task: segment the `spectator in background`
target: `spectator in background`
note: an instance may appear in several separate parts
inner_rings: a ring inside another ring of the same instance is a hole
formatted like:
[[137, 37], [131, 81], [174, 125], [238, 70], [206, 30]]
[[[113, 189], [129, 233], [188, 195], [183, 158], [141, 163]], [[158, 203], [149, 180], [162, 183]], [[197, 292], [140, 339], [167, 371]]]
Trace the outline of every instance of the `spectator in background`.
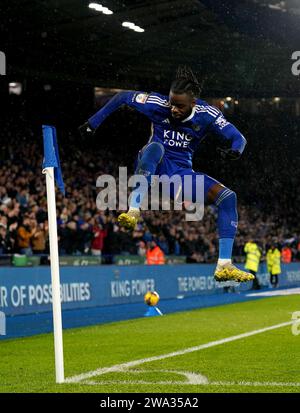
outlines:
[[7, 193], [7, 189], [3, 186], [0, 186], [0, 204], [2, 204], [6, 205], [10, 203], [11, 202], [11, 198], [9, 197]]
[[137, 252], [139, 256], [145, 257], [146, 255], [147, 250], [145, 242], [143, 240], [139, 240], [141, 241], [138, 241], [138, 250]]
[[143, 237], [145, 242], [147, 243], [151, 241], [152, 239], [152, 235], [147, 225], [145, 225], [144, 228], [144, 237]]
[[165, 232], [166, 239], [169, 247], [169, 254], [172, 255], [180, 255], [180, 243], [179, 245], [180, 234], [176, 233], [176, 229], [175, 226], [171, 226], [170, 228], [166, 227], [164, 232]]
[[2, 223], [0, 223], [0, 254], [4, 254], [7, 253], [7, 243], [8, 245], [7, 231], [6, 226]]
[[105, 226], [107, 230], [107, 235], [104, 240], [103, 253], [104, 254], [109, 257], [109, 259], [108, 263], [112, 263], [112, 255], [115, 254], [120, 254], [120, 247], [118, 237], [118, 233], [119, 229], [117, 225], [115, 223], [116, 219], [114, 215], [112, 213], [111, 215], [107, 215], [105, 221]]
[[11, 254], [12, 253], [17, 252], [17, 233], [18, 223], [17, 219], [12, 219], [11, 222], [12, 222], [9, 226], [7, 231], [7, 235], [6, 252], [7, 253]]
[[257, 243], [250, 239], [246, 244], [244, 248], [244, 252], [246, 253], [246, 258], [245, 269], [247, 269], [250, 273], [254, 275], [254, 281], [253, 279], [252, 289], [256, 290], [260, 289], [260, 286], [257, 278], [257, 274], [259, 267], [261, 255], [262, 255], [260, 249], [257, 244]]
[[137, 254], [137, 246], [133, 239], [131, 234], [124, 228], [123, 227], [119, 227], [118, 236], [118, 240], [121, 254], [124, 255], [132, 254], [135, 255]]
[[278, 276], [280, 275], [281, 271], [281, 265], [280, 260], [281, 256], [280, 252], [275, 243], [273, 243], [270, 248], [267, 252], [266, 258], [267, 262], [267, 268], [270, 275], [270, 281], [274, 289], [278, 286]]
[[0, 214], [0, 226], [4, 227], [3, 228], [7, 229], [8, 220], [7, 215], [6, 217], [2, 211]]
[[82, 220], [78, 220], [77, 223], [77, 229], [76, 233], [77, 239], [77, 247], [76, 254], [87, 254], [90, 250], [90, 248], [91, 242], [93, 238], [92, 227], [89, 223]]
[[169, 253], [169, 246], [165, 236], [164, 235], [160, 235], [158, 239], [158, 241], [157, 243], [160, 248], [163, 252], [164, 254], [168, 255]]
[[59, 252], [63, 255], [68, 254], [72, 255], [73, 254], [77, 251], [77, 226], [75, 221], [73, 220], [72, 220], [67, 223], [62, 223], [58, 229], [59, 247]]
[[184, 236], [182, 233], [182, 237], [180, 241], [180, 245], [182, 253], [188, 257], [192, 256], [196, 251], [197, 246], [195, 236], [193, 233], [189, 233]]
[[31, 220], [27, 217], [26, 216], [23, 220], [22, 225], [18, 228], [17, 233], [17, 246], [21, 254], [30, 255], [32, 255], [31, 242], [34, 232], [32, 228], [31, 227]]
[[107, 230], [103, 228], [103, 226], [95, 220], [92, 220], [93, 225], [92, 228], [93, 238], [91, 244], [91, 254], [95, 256], [101, 256], [104, 244], [104, 241], [107, 236]]
[[160, 265], [165, 264], [165, 255], [164, 253], [157, 244], [155, 240], [153, 240], [148, 243], [148, 246], [146, 254], [146, 264], [149, 265]]
[[281, 258], [283, 263], [290, 263], [292, 260], [292, 251], [290, 247], [288, 246], [284, 246], [282, 249], [281, 254]]
[[42, 254], [46, 252], [46, 242], [48, 235], [48, 224], [46, 223], [37, 223], [37, 221], [33, 220], [33, 235], [31, 239], [31, 242], [33, 254]]
[[203, 256], [198, 252], [193, 252], [191, 256], [187, 257], [187, 258], [186, 262], [189, 263], [199, 263], [203, 262]]
[[25, 188], [18, 192], [16, 198], [16, 199], [21, 206], [22, 207], [25, 209], [28, 205], [29, 195], [29, 190]]

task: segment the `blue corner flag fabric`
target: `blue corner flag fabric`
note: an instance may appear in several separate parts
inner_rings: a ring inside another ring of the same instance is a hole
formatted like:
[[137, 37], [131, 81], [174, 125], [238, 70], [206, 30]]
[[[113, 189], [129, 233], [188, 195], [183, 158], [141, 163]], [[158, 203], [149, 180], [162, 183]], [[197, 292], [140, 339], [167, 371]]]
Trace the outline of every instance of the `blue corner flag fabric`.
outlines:
[[42, 125], [43, 132], [44, 150], [44, 158], [42, 167], [43, 169], [49, 167], [54, 167], [54, 175], [56, 183], [58, 187], [65, 197], [65, 190], [60, 163], [58, 148], [57, 141], [56, 128], [52, 126]]

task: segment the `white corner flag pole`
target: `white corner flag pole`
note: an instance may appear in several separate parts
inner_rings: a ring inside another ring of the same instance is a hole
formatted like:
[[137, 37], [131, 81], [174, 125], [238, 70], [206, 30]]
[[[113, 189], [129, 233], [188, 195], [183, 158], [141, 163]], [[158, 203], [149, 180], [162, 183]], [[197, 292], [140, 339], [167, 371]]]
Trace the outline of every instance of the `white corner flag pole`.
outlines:
[[52, 281], [52, 302], [53, 314], [54, 336], [55, 363], [56, 377], [56, 383], [64, 383], [64, 367], [63, 344], [62, 326], [61, 303], [60, 285], [59, 262], [57, 232], [56, 202], [55, 195], [55, 186], [54, 167], [49, 166], [45, 166], [41, 173], [46, 174], [47, 205], [48, 209], [49, 234], [50, 248], [51, 279]]
[[46, 167], [43, 171], [46, 175], [47, 202], [48, 212], [49, 231], [50, 249], [51, 276], [52, 282], [52, 303], [53, 313], [54, 335], [55, 358], [56, 382], [60, 383], [64, 382], [64, 366], [63, 347], [62, 326], [61, 303], [60, 286], [59, 263], [58, 249], [57, 232], [56, 209], [54, 173], [54, 167]]

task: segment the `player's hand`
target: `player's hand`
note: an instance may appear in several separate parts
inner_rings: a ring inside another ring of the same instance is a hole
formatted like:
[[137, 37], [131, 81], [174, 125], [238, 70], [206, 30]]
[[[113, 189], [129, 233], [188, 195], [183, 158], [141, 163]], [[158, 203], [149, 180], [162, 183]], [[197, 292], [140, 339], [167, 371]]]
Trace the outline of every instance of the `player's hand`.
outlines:
[[95, 131], [89, 124], [90, 123], [86, 122], [78, 128], [78, 130], [80, 134], [83, 138], [88, 138], [92, 137]]
[[230, 149], [217, 148], [217, 152], [218, 151], [220, 155], [223, 159], [236, 160], [240, 158], [241, 154], [240, 152], [236, 150]]

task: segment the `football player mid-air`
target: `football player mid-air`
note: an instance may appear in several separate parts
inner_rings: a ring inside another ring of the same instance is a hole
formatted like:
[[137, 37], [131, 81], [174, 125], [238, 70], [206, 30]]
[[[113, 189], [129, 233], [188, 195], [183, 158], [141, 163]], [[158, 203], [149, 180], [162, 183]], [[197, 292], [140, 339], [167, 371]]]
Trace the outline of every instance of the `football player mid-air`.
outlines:
[[[182, 193], [188, 192], [184, 187], [184, 176], [189, 175], [192, 183], [191, 196], [193, 200], [196, 189], [196, 175], [204, 176], [204, 195], [206, 203], [214, 204], [218, 211], [217, 223], [219, 239], [219, 256], [214, 276], [217, 281], [234, 281], [241, 282], [253, 280], [253, 275], [238, 268], [232, 264], [232, 249], [238, 224], [237, 199], [235, 192], [226, 187], [215, 179], [201, 172], [195, 172], [192, 168], [192, 157], [199, 144], [208, 133], [214, 133], [229, 144], [230, 149], [223, 149], [223, 153], [228, 159], [235, 160], [241, 156], [246, 144], [246, 140], [236, 127], [226, 120], [221, 112], [217, 108], [198, 98], [201, 88], [192, 70], [184, 66], [179, 66], [177, 71], [175, 79], [171, 84], [169, 96], [154, 92], [148, 93], [137, 91], [126, 91], [118, 93], [83, 125], [78, 128], [83, 137], [93, 133], [110, 114], [124, 104], [134, 108], [148, 117], [152, 123], [152, 133], [148, 142], [139, 152], [134, 173], [144, 175], [150, 185], [152, 175], [166, 175], [170, 177], [176, 174], [182, 178]], [[140, 206], [143, 200], [143, 193], [138, 197], [132, 197], [128, 212], [120, 214], [118, 218], [119, 224], [130, 230], [134, 229], [140, 216]], [[146, 186], [144, 195], [149, 190]]]

